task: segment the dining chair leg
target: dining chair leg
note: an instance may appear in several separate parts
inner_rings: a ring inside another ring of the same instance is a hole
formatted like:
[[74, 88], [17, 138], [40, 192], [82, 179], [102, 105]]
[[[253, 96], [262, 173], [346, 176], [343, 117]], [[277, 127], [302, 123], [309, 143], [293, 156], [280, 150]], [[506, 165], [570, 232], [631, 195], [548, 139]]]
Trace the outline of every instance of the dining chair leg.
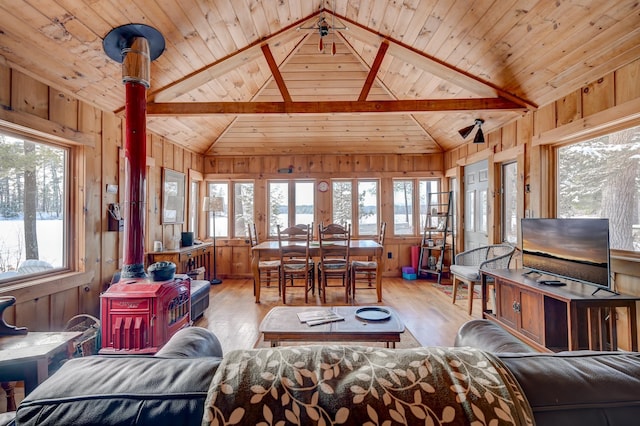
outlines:
[[455, 304], [457, 295], [458, 280], [455, 275], [453, 275], [452, 284], [452, 303]]
[[281, 284], [281, 288], [282, 298], [283, 304], [286, 304], [286, 274], [283, 273], [282, 275]]
[[472, 313], [473, 304], [474, 292], [474, 287], [475, 283], [472, 281], [473, 282], [469, 282], [468, 287], [469, 288], [468, 293], [468, 314], [471, 315]]
[[327, 285], [328, 285], [327, 280], [327, 274], [325, 273], [321, 275], [323, 275], [323, 283], [322, 287], [323, 287], [322, 295], [323, 299], [323, 303], [326, 303], [326, 299]]
[[[345, 286], [345, 303], [348, 303], [349, 301], [349, 296], [351, 292], [351, 289], [350, 284], [351, 286], [350, 280], [350, 276], [348, 272], [346, 275], [346, 279], [347, 283]], [[344, 282], [345, 277], [343, 275], [343, 284]]]

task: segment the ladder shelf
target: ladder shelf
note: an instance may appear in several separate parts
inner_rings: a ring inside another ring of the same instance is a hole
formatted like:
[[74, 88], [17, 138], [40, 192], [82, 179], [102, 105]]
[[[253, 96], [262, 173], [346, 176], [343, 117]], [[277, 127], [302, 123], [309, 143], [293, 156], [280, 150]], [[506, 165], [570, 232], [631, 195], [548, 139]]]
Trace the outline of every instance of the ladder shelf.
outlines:
[[442, 274], [449, 272], [449, 265], [453, 261], [454, 251], [454, 240], [452, 202], [452, 192], [438, 192], [428, 193], [427, 198], [427, 211], [420, 248], [418, 268], [417, 275], [436, 275], [438, 284], [441, 282]]

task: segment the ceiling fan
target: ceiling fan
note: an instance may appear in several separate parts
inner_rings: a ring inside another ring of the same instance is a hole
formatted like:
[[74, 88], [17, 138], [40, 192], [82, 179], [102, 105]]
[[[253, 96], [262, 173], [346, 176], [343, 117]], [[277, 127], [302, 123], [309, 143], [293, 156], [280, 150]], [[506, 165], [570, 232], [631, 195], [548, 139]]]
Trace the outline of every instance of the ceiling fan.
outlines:
[[482, 131], [482, 125], [485, 121], [482, 119], [475, 119], [474, 124], [466, 127], [458, 131], [460, 135], [464, 138], [468, 137], [472, 132], [475, 127], [478, 126], [478, 130], [474, 138], [473, 143], [485, 143], [484, 135]]

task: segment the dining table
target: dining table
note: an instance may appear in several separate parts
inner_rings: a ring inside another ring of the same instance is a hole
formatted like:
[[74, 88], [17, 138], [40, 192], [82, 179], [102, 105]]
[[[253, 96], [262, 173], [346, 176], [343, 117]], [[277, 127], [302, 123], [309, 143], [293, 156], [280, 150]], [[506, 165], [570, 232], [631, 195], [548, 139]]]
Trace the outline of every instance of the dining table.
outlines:
[[[377, 264], [376, 277], [376, 289], [378, 301], [381, 301], [382, 295], [381, 279], [382, 271], [382, 264], [383, 246], [374, 240], [367, 239], [355, 240], [350, 240], [349, 247], [349, 256], [360, 257], [365, 257], [371, 261], [375, 260]], [[260, 276], [258, 268], [260, 260], [271, 260], [280, 258], [280, 250], [278, 240], [266, 240], [251, 248], [251, 267], [255, 282], [255, 302], [260, 303]], [[316, 258], [320, 258], [320, 247], [318, 241], [312, 241], [309, 248], [311, 257]], [[295, 244], [305, 244], [301, 242]], [[286, 243], [291, 245], [291, 242]]]

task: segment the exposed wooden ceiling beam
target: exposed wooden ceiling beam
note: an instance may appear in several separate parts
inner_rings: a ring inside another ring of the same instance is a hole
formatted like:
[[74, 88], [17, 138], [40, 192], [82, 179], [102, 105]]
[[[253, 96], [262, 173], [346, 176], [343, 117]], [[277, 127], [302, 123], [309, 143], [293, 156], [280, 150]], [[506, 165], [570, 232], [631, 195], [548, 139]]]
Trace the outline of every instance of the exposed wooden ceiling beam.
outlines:
[[271, 72], [274, 80], [285, 102], [291, 102], [292, 100], [283, 78], [279, 70], [268, 44], [264, 44], [261, 48]]
[[263, 53], [262, 46], [267, 43], [274, 45], [288, 42], [303, 35], [294, 29], [313, 19], [317, 14], [302, 20], [297, 21], [279, 31], [267, 39], [257, 41], [201, 69], [196, 71], [173, 83], [150, 93], [149, 98], [159, 102], [164, 102], [173, 100], [207, 83], [211, 80], [214, 80], [235, 69], [260, 57]]
[[479, 96], [488, 97], [499, 96], [513, 101], [528, 109], [537, 109], [537, 106], [476, 77], [425, 53], [406, 45], [399, 41], [375, 32], [341, 15], [335, 17], [350, 24], [347, 31], [339, 31], [345, 36], [352, 36], [361, 41], [374, 46], [380, 46], [385, 40], [390, 43], [387, 54], [413, 65], [417, 68], [450, 82]]
[[366, 80], [358, 99], [360, 101], [365, 101], [367, 97], [374, 82], [389, 45], [388, 41], [384, 41], [380, 46], [374, 61], [367, 76]]
[[500, 110], [523, 111], [527, 110], [523, 106], [512, 101], [502, 98], [482, 98], [478, 99], [446, 99], [422, 100], [370, 101], [330, 101], [308, 102], [184, 102], [158, 103], [152, 102], [147, 104], [147, 115], [172, 115], [176, 116], [218, 114], [325, 114], [340, 113], [344, 114], [355, 113], [414, 113], [475, 110]]

